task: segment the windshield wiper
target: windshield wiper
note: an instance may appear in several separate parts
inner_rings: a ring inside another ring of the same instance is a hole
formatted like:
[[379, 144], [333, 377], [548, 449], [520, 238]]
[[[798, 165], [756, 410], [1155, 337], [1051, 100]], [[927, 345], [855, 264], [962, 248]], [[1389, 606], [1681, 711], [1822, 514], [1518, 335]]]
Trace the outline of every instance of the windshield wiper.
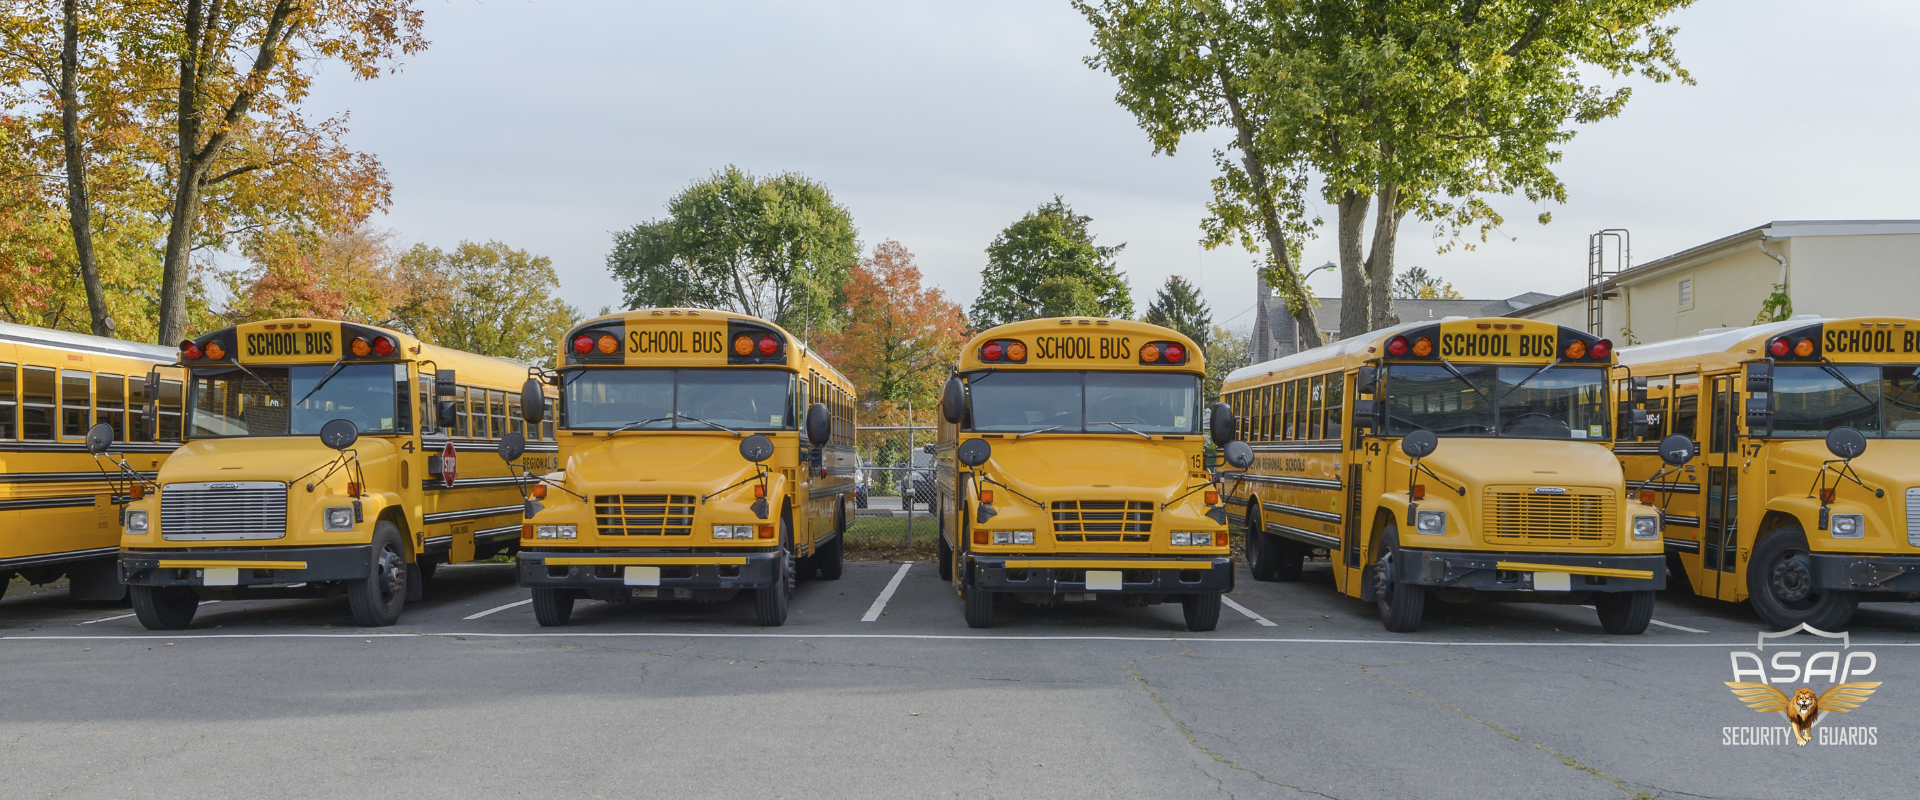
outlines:
[[1845, 376], [1833, 362], [1823, 356], [1821, 365], [1823, 370], [1839, 380], [1850, 389], [1868, 403], [1868, 405], [1878, 411], [1880, 403], [1874, 398], [1869, 396], [1857, 385]]
[[1498, 405], [1493, 399], [1489, 397], [1477, 386], [1452, 364], [1444, 358], [1438, 358], [1439, 361], [1449, 373], [1488, 403], [1497, 414]]
[[676, 412], [673, 416], [679, 418], [704, 424], [724, 431], [737, 436], [741, 434], [737, 431], [717, 423], [682, 413]]
[[272, 385], [243, 365], [238, 362], [237, 357], [231, 362], [234, 367], [239, 369], [259, 383], [268, 391], [272, 392]]
[[644, 420], [628, 424], [616, 429], [609, 431], [607, 435], [611, 435], [629, 430], [657, 422], [671, 420], [675, 415], [670, 415]]
[[[1917, 386], [1920, 386], [1920, 380], [1916, 380], [1909, 383], [1910, 384], [1891, 400], [1887, 404], [1888, 408], [1896, 407], [1903, 398]], [[1916, 368], [1910, 377], [1916, 378], [1920, 378], [1920, 368]]]
[[1111, 425], [1124, 431], [1141, 436], [1150, 440], [1152, 436], [1114, 421], [1093, 421], [1085, 424], [1090, 425]]
[[1500, 402], [1534, 378], [1555, 366], [1561, 364], [1563, 359], [1557, 358], [1552, 362], [1536, 370], [1521, 381], [1517, 383], [1502, 393], [1494, 405], [1497, 410]]
[[1045, 428], [1037, 429], [1016, 434], [1014, 438], [1019, 439], [1031, 435], [1055, 430], [1063, 427], [1059, 425], [1055, 425]]
[[345, 356], [341, 356], [317, 384], [304, 396], [298, 401], [292, 404], [296, 407], [304, 403], [329, 382], [331, 378], [335, 376], [344, 364]]

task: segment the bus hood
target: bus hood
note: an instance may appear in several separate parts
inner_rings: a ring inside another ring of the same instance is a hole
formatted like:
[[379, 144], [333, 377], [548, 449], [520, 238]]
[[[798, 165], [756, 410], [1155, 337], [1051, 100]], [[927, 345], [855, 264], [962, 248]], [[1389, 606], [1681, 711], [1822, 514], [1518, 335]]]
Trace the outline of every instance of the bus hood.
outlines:
[[[161, 469], [160, 483], [262, 480], [292, 482], [312, 473], [310, 480], [324, 474], [326, 465], [340, 457], [340, 453], [324, 445], [317, 436], [266, 436], [219, 439], [201, 439], [188, 442], [171, 455]], [[395, 452], [392, 443], [378, 438], [362, 438], [349, 450], [357, 453], [363, 469], [371, 469], [374, 462], [391, 456]]]
[[[1849, 466], [1868, 486], [1885, 490], [1889, 497], [1903, 496], [1906, 489], [1920, 484], [1920, 475], [1916, 475], [1915, 461], [1920, 458], [1920, 440], [1869, 439], [1865, 452], [1849, 462]], [[1790, 491], [1805, 489], [1810, 493], [1823, 462], [1836, 460], [1821, 439], [1795, 440], [1775, 439], [1769, 461], [1781, 481], [1780, 489]], [[1826, 479], [1826, 487], [1851, 486], [1852, 481], [1829, 475]], [[1841, 490], [1843, 496], [1851, 493]]]
[[1047, 437], [1043, 434], [1022, 440], [1006, 439], [990, 440], [993, 458], [981, 469], [989, 476], [1039, 500], [1062, 499], [1125, 499], [1166, 501], [1200, 479], [1191, 479], [1185, 442], [1154, 440], [1150, 442], [1131, 436], [1065, 436]]
[[569, 487], [589, 496], [596, 492], [650, 494], [709, 494], [756, 473], [756, 466], [738, 454], [739, 440], [729, 435], [687, 434], [620, 436], [595, 441], [590, 445], [577, 447], [564, 466]]
[[[1464, 485], [1470, 495], [1489, 485], [1511, 485], [1606, 488], [1618, 491], [1622, 484], [1622, 468], [1606, 442], [1595, 441], [1460, 437], [1440, 439], [1438, 448], [1421, 463], [1451, 485]], [[1388, 476], [1391, 485], [1403, 489], [1408, 461], [1396, 442], [1390, 443], [1394, 474]], [[1433, 480], [1423, 475], [1413, 482], [1431, 484]], [[1428, 485], [1429, 494], [1445, 491], [1439, 486]]]

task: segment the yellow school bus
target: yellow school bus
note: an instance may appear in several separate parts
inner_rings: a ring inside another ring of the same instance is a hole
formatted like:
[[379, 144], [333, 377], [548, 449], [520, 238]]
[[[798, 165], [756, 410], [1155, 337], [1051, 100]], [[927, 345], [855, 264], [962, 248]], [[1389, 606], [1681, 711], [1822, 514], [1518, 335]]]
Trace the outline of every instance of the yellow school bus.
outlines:
[[1609, 448], [1614, 420], [1607, 396], [1615, 354], [1609, 341], [1551, 324], [1506, 318], [1454, 319], [1400, 325], [1234, 371], [1222, 386], [1243, 437], [1256, 452], [1255, 466], [1227, 483], [1235, 521], [1245, 525], [1250, 572], [1258, 581], [1298, 580], [1304, 558], [1317, 549], [1329, 553], [1338, 590], [1376, 605], [1385, 628], [1399, 633], [1418, 629], [1429, 594], [1441, 599], [1593, 604], [1609, 634], [1643, 633], [1666, 575], [1656, 511], [1627, 496], [1623, 475]]
[[119, 600], [126, 591], [117, 579], [114, 565], [119, 541], [119, 515], [136, 480], [121, 477], [116, 466], [95, 460], [87, 451], [86, 438], [92, 425], [107, 424], [113, 432], [113, 451], [149, 480], [179, 443], [181, 391], [180, 371], [167, 366], [175, 357], [173, 349], [61, 331], [0, 322], [0, 595], [15, 574], [37, 585], [68, 577], [70, 597], [83, 600]]
[[556, 451], [550, 428], [523, 425], [522, 404], [550, 402], [522, 363], [434, 346], [392, 330], [321, 319], [278, 319], [225, 328], [185, 342], [175, 355], [186, 372], [184, 444], [159, 471], [157, 493], [131, 505], [121, 540], [120, 569], [141, 623], [150, 629], [180, 629], [190, 623], [200, 600], [347, 596], [354, 620], [369, 627], [395, 624], [407, 600], [417, 599], [437, 565], [485, 558], [516, 548], [524, 505], [518, 479], [494, 456], [460, 458], [461, 451], [493, 451], [495, 440], [517, 434], [531, 439], [529, 460], [550, 464]]
[[1142, 605], [1179, 601], [1190, 630], [1212, 630], [1217, 624], [1222, 595], [1234, 586], [1224, 511], [1205, 465], [1201, 432], [1200, 380], [1205, 374], [1203, 354], [1187, 336], [1160, 326], [1123, 320], [1074, 317], [1030, 320], [991, 328], [968, 341], [943, 392], [936, 460], [940, 576], [952, 582], [970, 627], [992, 626], [996, 599], [1004, 595], [1039, 604], [1100, 600]]
[[[1804, 623], [1825, 631], [1843, 630], [1861, 601], [1920, 600], [1920, 459], [1920, 319], [1800, 317], [1781, 322], [1713, 331], [1685, 339], [1622, 349], [1616, 373], [1623, 385], [1644, 385], [1648, 434], [1615, 445], [1628, 477], [1650, 499], [1665, 505], [1666, 551], [1695, 594], [1728, 601], [1749, 601], [1760, 618], [1780, 630]], [[1660, 440], [1685, 435], [1694, 446], [1662, 447]], [[1675, 453], [1662, 477], [1662, 449]]]
[[536, 619], [543, 626], [565, 625], [580, 598], [623, 603], [645, 598], [721, 602], [751, 591], [758, 622], [771, 626], [784, 625], [795, 581], [805, 575], [839, 579], [855, 483], [854, 398], [849, 381], [792, 334], [766, 320], [714, 309], [637, 309], [586, 321], [564, 336], [553, 383], [559, 387], [560, 468], [534, 489], [538, 509], [522, 526], [518, 581], [531, 589]]

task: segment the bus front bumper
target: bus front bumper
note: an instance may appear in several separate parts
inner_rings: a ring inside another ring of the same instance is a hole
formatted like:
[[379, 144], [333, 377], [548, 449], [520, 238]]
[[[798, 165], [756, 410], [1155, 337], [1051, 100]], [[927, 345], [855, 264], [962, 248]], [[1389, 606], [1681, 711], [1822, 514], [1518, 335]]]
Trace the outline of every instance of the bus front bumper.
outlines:
[[647, 551], [591, 552], [522, 549], [515, 558], [519, 586], [548, 589], [622, 589], [656, 587], [682, 589], [755, 589], [774, 585], [780, 552], [776, 550], [741, 552], [722, 551], [659, 553]]
[[119, 556], [119, 570], [122, 582], [131, 585], [162, 587], [185, 586], [261, 586], [327, 582], [365, 579], [371, 576], [371, 544], [301, 548], [197, 548], [189, 550], [122, 551]]
[[1816, 590], [1829, 590], [1909, 593], [1920, 592], [1920, 557], [1906, 556], [1888, 556], [1815, 553], [1808, 555], [1813, 577], [1813, 585]]
[[1664, 554], [1636, 555], [1459, 552], [1401, 549], [1397, 552], [1394, 567], [1399, 582], [1433, 587], [1490, 591], [1534, 591], [1617, 592], [1659, 590], [1666, 588], [1666, 558]]
[[1232, 591], [1235, 582], [1231, 558], [1224, 556], [1201, 558], [1110, 556], [1044, 556], [968, 554], [969, 584], [976, 588], [991, 591], [1055, 594], [1069, 593], [1188, 594]]

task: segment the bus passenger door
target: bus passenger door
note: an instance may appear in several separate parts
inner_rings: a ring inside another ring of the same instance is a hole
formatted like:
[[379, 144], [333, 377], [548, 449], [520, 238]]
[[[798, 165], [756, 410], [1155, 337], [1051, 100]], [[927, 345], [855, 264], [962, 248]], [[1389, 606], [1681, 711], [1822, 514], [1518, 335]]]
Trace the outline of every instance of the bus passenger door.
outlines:
[[1697, 595], [1734, 600], [1737, 584], [1735, 578], [1739, 552], [1737, 533], [1738, 468], [1734, 463], [1739, 454], [1736, 424], [1740, 406], [1734, 387], [1734, 375], [1707, 376], [1710, 390], [1702, 460], [1706, 473], [1701, 496], [1701, 568], [1694, 586]]

